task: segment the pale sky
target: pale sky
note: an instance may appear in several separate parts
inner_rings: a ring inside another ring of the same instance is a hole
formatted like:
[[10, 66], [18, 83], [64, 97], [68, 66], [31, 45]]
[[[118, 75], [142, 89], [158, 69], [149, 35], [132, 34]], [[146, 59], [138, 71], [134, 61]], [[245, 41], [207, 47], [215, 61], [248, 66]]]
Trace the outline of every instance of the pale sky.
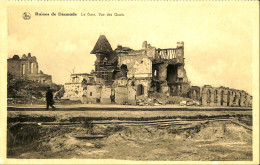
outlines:
[[[53, 82], [63, 84], [69, 81], [70, 72], [75, 68], [75, 73], [89, 73], [94, 67], [95, 55], [90, 54], [100, 34], [104, 34], [109, 41], [114, 50], [118, 44], [135, 49], [141, 49], [142, 41], [146, 41], [157, 48], [176, 48], [176, 42], [184, 41], [185, 61], [185, 66], [189, 80], [192, 85], [202, 86], [206, 84], [214, 86], [224, 86], [237, 89], [245, 90], [252, 94], [252, 63], [253, 37], [259, 37], [254, 35], [254, 30], [258, 30], [255, 26], [255, 22], [258, 18], [258, 2], [226, 2], [222, 1], [218, 2], [212, 2], [165, 2], [161, 3], [151, 2], [142, 3], [136, 2], [137, 6], [132, 3], [113, 2], [104, 4], [105, 2], [97, 2], [84, 6], [25, 6], [21, 7], [13, 6], [8, 8], [8, 57], [12, 57], [15, 54], [21, 55], [30, 53], [37, 58], [39, 65], [39, 69], [48, 74], [52, 75]], [[70, 16], [47, 16], [35, 17], [34, 12], [42, 12], [47, 13], [56, 12], [74, 12], [79, 15], [75, 17]], [[99, 12], [104, 14], [111, 13], [123, 13], [124, 17], [98, 17]], [[32, 16], [30, 20], [23, 20], [22, 15], [25, 11], [30, 12]], [[84, 16], [80, 16], [80, 12], [87, 13], [96, 13], [96, 17]]]

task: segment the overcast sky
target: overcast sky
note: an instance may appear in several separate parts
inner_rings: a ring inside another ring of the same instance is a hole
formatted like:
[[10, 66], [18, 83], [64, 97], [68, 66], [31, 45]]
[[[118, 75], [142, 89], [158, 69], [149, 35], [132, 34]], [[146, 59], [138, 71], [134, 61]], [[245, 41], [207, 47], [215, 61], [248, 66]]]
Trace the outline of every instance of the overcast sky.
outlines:
[[[200, 86], [207, 84], [214, 86], [225, 86], [237, 89], [243, 89], [252, 94], [252, 51], [254, 32], [254, 26], [257, 19], [257, 13], [258, 7], [257, 2], [225, 2], [165, 2], [160, 4], [153, 2], [141, 3], [137, 5], [122, 5], [122, 3], [115, 2], [104, 5], [97, 2], [92, 5], [82, 6], [29, 6], [19, 7], [13, 6], [8, 9], [8, 57], [12, 57], [15, 54], [21, 55], [30, 53], [37, 58], [40, 70], [47, 74], [51, 74], [55, 83], [63, 84], [69, 80], [70, 73], [74, 70], [75, 73], [83, 73], [90, 72], [94, 67], [95, 55], [90, 54], [100, 34], [104, 34], [109, 41], [114, 50], [118, 44], [135, 49], [141, 49], [142, 43], [145, 40], [153, 46], [160, 48], [172, 48], [176, 47], [176, 42], [184, 41], [185, 47], [185, 66], [189, 80], [191, 84]], [[62, 12], [66, 13], [75, 12], [79, 15], [81, 13], [105, 13], [123, 13], [124, 17], [102, 17], [78, 16], [74, 17], [65, 16], [55, 17], [47, 16], [35, 17], [34, 12], [53, 13]], [[25, 11], [31, 13], [31, 20], [26, 20], [22, 19], [22, 15]]]

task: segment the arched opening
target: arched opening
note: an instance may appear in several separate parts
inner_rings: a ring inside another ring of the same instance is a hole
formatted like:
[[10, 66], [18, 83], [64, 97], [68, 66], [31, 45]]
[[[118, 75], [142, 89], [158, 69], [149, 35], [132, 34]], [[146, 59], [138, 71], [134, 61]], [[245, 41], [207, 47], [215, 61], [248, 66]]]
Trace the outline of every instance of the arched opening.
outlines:
[[25, 65], [23, 63], [22, 68], [22, 74], [25, 75]]
[[168, 65], [167, 68], [167, 78], [166, 79], [168, 83], [172, 83], [176, 82], [177, 78], [177, 66], [175, 65]]
[[127, 76], [127, 70], [128, 72], [127, 67], [128, 66], [123, 64], [120, 69], [120, 71], [122, 75], [122, 76], [126, 78]]
[[209, 104], [211, 101], [211, 93], [210, 88], [207, 92], [207, 103]]
[[230, 91], [228, 91], [227, 96], [227, 106], [230, 106]]
[[137, 96], [143, 95], [144, 93], [144, 86], [141, 84], [140, 83], [137, 87]]
[[198, 95], [198, 94], [196, 90], [193, 90], [192, 96], [192, 100], [193, 99], [197, 100], [198, 98], [197, 99]]
[[220, 102], [223, 107], [224, 101], [224, 91], [222, 89], [221, 94]]
[[217, 103], [218, 101], [218, 91], [216, 89], [214, 92], [214, 102]]
[[30, 63], [30, 73], [32, 74], [33, 73], [33, 69], [34, 67], [33, 63]]
[[232, 103], [235, 104], [236, 104], [236, 100], [237, 98], [236, 93], [232, 91], [232, 96], [233, 98]]
[[240, 92], [239, 95], [238, 105], [241, 106], [241, 102], [242, 96]]

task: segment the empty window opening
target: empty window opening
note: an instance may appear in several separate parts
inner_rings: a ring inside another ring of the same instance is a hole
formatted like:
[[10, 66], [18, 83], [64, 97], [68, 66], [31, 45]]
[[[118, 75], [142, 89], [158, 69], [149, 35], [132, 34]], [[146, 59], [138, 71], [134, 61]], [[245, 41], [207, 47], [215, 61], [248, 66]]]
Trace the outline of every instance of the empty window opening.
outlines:
[[211, 91], [209, 89], [207, 92], [207, 102], [210, 103], [211, 101]]
[[222, 106], [224, 103], [224, 91], [222, 89], [221, 94], [220, 102]]
[[135, 86], [134, 80], [133, 82], [132, 80], [131, 86]]
[[233, 103], [236, 103], [237, 97], [237, 95], [235, 93], [233, 96]]
[[153, 78], [158, 79], [159, 77], [159, 70], [157, 69], [156, 68], [153, 72]]
[[228, 90], [227, 97], [227, 106], [231, 105], [230, 104], [230, 92]]
[[102, 77], [104, 80], [108, 80], [108, 72], [102, 72]]
[[25, 75], [25, 65], [23, 63], [22, 68], [22, 74]]
[[30, 63], [30, 72], [32, 75], [33, 71], [33, 67], [34, 67], [33, 63]]
[[160, 92], [160, 85], [157, 84], [156, 87], [156, 91], [159, 92]]
[[196, 100], [198, 96], [197, 92], [198, 91], [194, 90], [192, 95], [192, 99], [195, 99]]
[[81, 83], [83, 84], [81, 85], [86, 85], [87, 84], [87, 80], [84, 78]]
[[120, 71], [122, 75], [122, 77], [126, 77], [125, 78], [127, 77], [127, 73], [128, 69], [127, 71], [127, 65], [124, 65], [124, 64], [120, 67]]
[[219, 91], [215, 90], [214, 95], [214, 102], [217, 103], [218, 101], [218, 92]]
[[176, 82], [177, 78], [177, 66], [173, 65], [168, 65], [167, 68], [167, 78], [166, 79], [168, 83], [172, 83]]
[[144, 93], [144, 86], [141, 84], [139, 84], [137, 88], [137, 96], [143, 95]]
[[178, 85], [178, 92], [181, 93], [182, 93], [182, 85]]

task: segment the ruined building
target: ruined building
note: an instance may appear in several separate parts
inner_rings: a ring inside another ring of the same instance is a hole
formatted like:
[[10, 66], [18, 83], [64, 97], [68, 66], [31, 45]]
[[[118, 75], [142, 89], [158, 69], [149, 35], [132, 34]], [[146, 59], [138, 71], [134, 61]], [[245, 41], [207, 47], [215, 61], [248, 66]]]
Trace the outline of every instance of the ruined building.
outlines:
[[[184, 42], [177, 43], [177, 48], [163, 49], [157, 49], [149, 44], [145, 41], [140, 50], [134, 50], [127, 47], [119, 46], [114, 50], [112, 48], [110, 44], [104, 35], [101, 35], [98, 40], [91, 53], [96, 56], [94, 76], [94, 83], [88, 84], [87, 91], [91, 92], [85, 98], [86, 102], [88, 102], [90, 94], [95, 95], [96, 99], [91, 99], [92, 102], [102, 102], [108, 103], [115, 102], [119, 104], [126, 102], [131, 104], [135, 104], [136, 100], [140, 98], [147, 97], [154, 92], [165, 93], [163, 94], [174, 96], [187, 96], [187, 92], [189, 88], [188, 80], [184, 66]], [[90, 87], [95, 86], [97, 87]]]
[[11, 58], [7, 59], [8, 63], [8, 73], [9, 73], [17, 77], [24, 78], [35, 81], [45, 83], [52, 83], [52, 79], [51, 75], [44, 74], [42, 71], [38, 71], [38, 67], [39, 68], [37, 60], [35, 56], [31, 56], [30, 52], [27, 57], [25, 54], [20, 58], [18, 55], [15, 55]]
[[[95, 69], [93, 73], [89, 74], [72, 74], [71, 82], [65, 84], [65, 93], [64, 98], [75, 99], [79, 99], [83, 102], [88, 103], [113, 103], [122, 104], [126, 103], [135, 105], [138, 99], [147, 99], [153, 93], [160, 93], [169, 96], [177, 96], [188, 97], [194, 100], [198, 100], [202, 105], [213, 106], [230, 106], [234, 105], [241, 106], [250, 106], [250, 96], [245, 92], [222, 87], [218, 88], [214, 88], [210, 86], [205, 86], [202, 88], [194, 86], [190, 87], [184, 66], [185, 66], [184, 49], [184, 42], [177, 42], [176, 48], [170, 48], [164, 49], [156, 48], [144, 41], [140, 50], [134, 50], [130, 48], [119, 45], [114, 51], [109, 42], [105, 36], [101, 35], [97, 41], [91, 53], [96, 56]], [[235, 92], [234, 96], [236, 99], [233, 98], [229, 92]], [[72, 79], [78, 77], [76, 82]], [[247, 97], [247, 101], [245, 98], [241, 97]]]
[[78, 100], [78, 99], [83, 97], [86, 96], [87, 92], [87, 85], [89, 84], [93, 84], [94, 82], [94, 78], [93, 74], [84, 73], [80, 73], [74, 74], [73, 72], [70, 77], [70, 82], [66, 83], [65, 82], [64, 88], [66, 92], [65, 94], [64, 92], [63, 98], [70, 98], [70, 100]]

